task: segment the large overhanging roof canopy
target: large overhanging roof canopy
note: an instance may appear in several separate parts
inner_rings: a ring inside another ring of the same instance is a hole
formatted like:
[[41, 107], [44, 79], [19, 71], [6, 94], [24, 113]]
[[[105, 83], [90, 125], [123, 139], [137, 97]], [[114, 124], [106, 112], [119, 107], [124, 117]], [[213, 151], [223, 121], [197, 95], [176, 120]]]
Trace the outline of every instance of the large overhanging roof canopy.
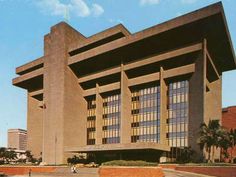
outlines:
[[[221, 72], [231, 70], [236, 68], [235, 56], [231, 40], [224, 13], [223, 7], [221, 2], [214, 4], [206, 7], [176, 18], [144, 30], [133, 34], [125, 33], [127, 34], [118, 39], [104, 43], [88, 50], [84, 50], [80, 53], [74, 52], [79, 49], [73, 48], [69, 51], [71, 56], [67, 62], [74, 71], [79, 70], [82, 74], [87, 72], [82, 70], [86, 67], [86, 70], [97, 70], [112, 66], [119, 65], [121, 61], [125, 63], [137, 59], [168, 51], [170, 50], [188, 45], [192, 43], [201, 42], [205, 38], [207, 41], [207, 47], [216, 66]], [[109, 35], [109, 29], [107, 33]]]

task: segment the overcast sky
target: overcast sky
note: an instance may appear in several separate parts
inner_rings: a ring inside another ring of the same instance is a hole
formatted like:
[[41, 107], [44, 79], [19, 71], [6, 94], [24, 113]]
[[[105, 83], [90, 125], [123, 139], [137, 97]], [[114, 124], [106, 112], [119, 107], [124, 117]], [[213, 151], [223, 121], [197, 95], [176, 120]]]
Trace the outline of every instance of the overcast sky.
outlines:
[[[16, 77], [15, 70], [16, 67], [35, 59], [43, 55], [43, 36], [48, 33], [51, 27], [57, 23], [66, 19], [69, 20], [69, 24], [86, 36], [89, 36], [115, 25], [121, 23], [127, 27], [129, 31], [133, 33], [139, 31], [157, 24], [200, 8], [216, 2], [215, 0], [95, 0], [5, 0], [0, 0], [0, 107], [0, 146], [7, 146], [7, 129], [12, 128], [26, 128], [27, 105], [26, 96], [26, 91], [22, 89], [12, 86], [12, 78]], [[236, 105], [236, 71], [231, 71], [223, 74], [223, 95], [222, 93], [223, 106]], [[235, 48], [236, 44], [236, 0], [223, 0], [224, 8], [232, 40]]]

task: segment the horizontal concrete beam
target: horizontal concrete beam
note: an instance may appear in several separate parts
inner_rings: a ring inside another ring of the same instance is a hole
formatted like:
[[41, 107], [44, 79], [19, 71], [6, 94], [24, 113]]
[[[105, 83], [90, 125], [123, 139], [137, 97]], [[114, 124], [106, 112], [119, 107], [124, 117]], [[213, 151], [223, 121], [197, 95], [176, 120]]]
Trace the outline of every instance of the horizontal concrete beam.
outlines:
[[[165, 79], [182, 75], [193, 73], [195, 72], [195, 64], [191, 64], [187, 65], [171, 69], [163, 71], [163, 78]], [[128, 87], [152, 82], [160, 80], [160, 73], [158, 72], [150, 74], [142, 76], [141, 76], [134, 78], [128, 80]], [[99, 87], [99, 93], [103, 93], [115, 90], [120, 89], [120, 82], [116, 82], [114, 83], [102, 86]], [[85, 90], [83, 95], [84, 97], [97, 94], [96, 93], [96, 88], [92, 88], [92, 89]]]
[[159, 72], [155, 72], [157, 73], [154, 73], [138, 77], [130, 79], [129, 80], [128, 86], [130, 87], [131, 86], [142, 84], [151, 82], [156, 81], [160, 79], [160, 75]]
[[[202, 49], [202, 43], [198, 43], [190, 46], [174, 50], [161, 54], [135, 62], [128, 64], [124, 65], [124, 69], [125, 71], [139, 67], [154, 63], [160, 61], [168, 59], [182, 55], [198, 51]], [[120, 66], [117, 67], [101, 71], [97, 73], [92, 74], [82, 77], [78, 79], [78, 82], [81, 83], [96, 79], [109, 75], [115, 74], [121, 72], [121, 70]], [[138, 82], [137, 79], [134, 79], [133, 82]], [[149, 77], [148, 79], [150, 79]], [[132, 83], [131, 84], [132, 86]]]
[[43, 64], [44, 60], [45, 57], [40, 57], [42, 58], [39, 58], [35, 60], [25, 64], [16, 68], [16, 74], [21, 74], [19, 73], [24, 72], [31, 69], [32, 68], [37, 66], [41, 64]]
[[98, 73], [93, 74], [79, 78], [78, 81], [80, 83], [81, 83], [92, 80], [96, 79], [109, 75], [115, 74], [121, 72], [121, 68], [120, 67], [121, 66], [105, 70]]
[[43, 94], [43, 89], [40, 89], [40, 90], [29, 92], [29, 95], [32, 97], [42, 94]]
[[43, 70], [44, 72], [43, 68], [41, 68], [36, 70], [29, 72], [31, 73], [27, 73], [13, 79], [12, 83], [14, 84], [12, 85], [16, 85], [24, 81], [34, 78], [38, 76], [43, 75]]
[[99, 87], [99, 93], [103, 93], [108, 92], [113, 90], [117, 90], [120, 89], [120, 82], [116, 82], [114, 83], [113, 83], [102, 86]]
[[65, 152], [91, 152], [108, 151], [127, 150], [145, 149], [161, 150], [166, 151], [170, 151], [170, 147], [167, 145], [160, 144], [151, 142], [139, 142], [137, 143], [117, 144], [111, 144], [93, 145], [89, 145], [81, 147], [65, 147]]
[[94, 95], [96, 95], [96, 86], [95, 88], [91, 88], [91, 89], [84, 90], [83, 95], [83, 97]]
[[117, 34], [119, 33], [123, 33], [124, 36], [126, 36], [130, 35], [130, 33], [123, 25], [119, 24], [120, 25], [117, 25], [106, 30], [96, 34], [86, 39], [85, 42], [81, 42], [74, 46], [71, 46], [69, 50], [69, 52], [71, 52], [78, 49], [92, 44], [96, 42], [100, 41]]
[[164, 60], [165, 60], [179, 56], [190, 53], [198, 51], [202, 49], [202, 43], [197, 43], [199, 44], [196, 44], [189, 46], [174, 50], [161, 54], [145, 59], [135, 62], [125, 65], [124, 64], [124, 69], [125, 71], [128, 70], [139, 67], [154, 63]]
[[[187, 74], [195, 72], [195, 64], [191, 64], [187, 65], [171, 69], [163, 71], [164, 79], [165, 79], [178, 76]], [[129, 82], [128, 87], [133, 86], [148, 83], [155, 81], [161, 80], [160, 79], [160, 74], [161, 73], [157, 72], [155, 73], [154, 73], [138, 77], [130, 79], [129, 78]]]
[[[108, 85], [99, 86], [99, 93], [103, 93], [111, 91], [120, 89], [120, 82], [114, 82], [116, 83], [106, 84]], [[93, 88], [85, 90], [84, 91], [83, 95], [84, 97], [94, 95], [96, 94], [96, 87]]]
[[190, 64], [188, 65], [187, 65], [171, 69], [164, 71], [164, 79], [177, 76], [183, 75], [195, 72], [195, 64]]

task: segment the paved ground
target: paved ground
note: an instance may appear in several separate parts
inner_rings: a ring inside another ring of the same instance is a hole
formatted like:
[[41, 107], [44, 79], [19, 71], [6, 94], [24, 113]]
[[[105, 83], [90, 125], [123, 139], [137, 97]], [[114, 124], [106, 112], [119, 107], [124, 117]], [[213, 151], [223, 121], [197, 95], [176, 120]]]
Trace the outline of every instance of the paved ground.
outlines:
[[[72, 173], [71, 172], [69, 168], [63, 168], [65, 169], [60, 169], [60, 170], [53, 173], [33, 173], [32, 172], [31, 177], [99, 177], [98, 172], [98, 168], [81, 168], [77, 171], [79, 172], [74, 174]], [[19, 176], [7, 176], [10, 177], [29, 177], [29, 175], [25, 175], [21, 176], [17, 175]]]
[[165, 177], [212, 177], [212, 176], [197, 174], [185, 172], [176, 171], [174, 170], [164, 169], [164, 171]]
[[[79, 169], [77, 174], [74, 174], [70, 172], [70, 169], [66, 169], [58, 171], [52, 174], [53, 173], [36, 174], [32, 174], [31, 177], [99, 177], [98, 173], [98, 169], [96, 168], [82, 168], [80, 169]], [[165, 169], [164, 171], [165, 177], [211, 177], [209, 176], [203, 175], [190, 173], [186, 172], [178, 172], [173, 170]], [[16, 177], [28, 177], [28, 175], [24, 175], [26, 176], [13, 176]]]

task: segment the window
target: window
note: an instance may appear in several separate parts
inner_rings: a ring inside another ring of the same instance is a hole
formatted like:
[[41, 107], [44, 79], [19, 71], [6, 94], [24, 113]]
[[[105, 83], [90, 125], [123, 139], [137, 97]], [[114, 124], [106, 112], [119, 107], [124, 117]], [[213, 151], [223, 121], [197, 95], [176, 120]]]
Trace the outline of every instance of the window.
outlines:
[[95, 99], [92, 99], [87, 101], [87, 145], [91, 145], [95, 144], [95, 140], [96, 122], [95, 109], [96, 111], [96, 103]]
[[169, 144], [169, 146], [174, 147], [184, 147], [188, 146], [187, 142], [188, 130], [188, 118], [189, 120], [188, 113], [188, 104], [189, 84], [187, 80], [183, 81], [180, 81], [168, 84], [168, 121], [168, 131], [167, 136]]
[[135, 143], [136, 142], [159, 142], [160, 138], [159, 128], [160, 126], [160, 119], [159, 115], [160, 109], [160, 90], [159, 86], [154, 86], [149, 88], [145, 88], [138, 90], [132, 91], [132, 108], [131, 112], [132, 116], [131, 125], [132, 133], [131, 138], [131, 142]]
[[120, 94], [115, 94], [117, 95], [111, 95], [104, 98], [103, 99], [103, 128], [102, 126], [103, 134], [102, 143], [105, 144], [121, 143], [120, 142]]

